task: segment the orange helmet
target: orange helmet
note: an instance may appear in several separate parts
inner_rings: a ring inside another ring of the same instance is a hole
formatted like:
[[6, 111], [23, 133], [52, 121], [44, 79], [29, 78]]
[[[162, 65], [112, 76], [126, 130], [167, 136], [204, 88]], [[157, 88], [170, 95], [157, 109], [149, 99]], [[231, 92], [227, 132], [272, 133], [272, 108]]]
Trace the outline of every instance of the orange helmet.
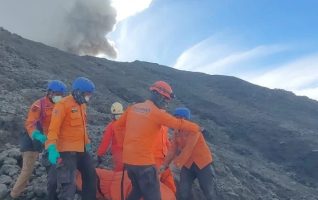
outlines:
[[157, 81], [151, 86], [149, 87], [150, 91], [155, 91], [157, 92], [168, 99], [171, 100], [174, 96], [172, 89], [170, 85], [164, 81]]

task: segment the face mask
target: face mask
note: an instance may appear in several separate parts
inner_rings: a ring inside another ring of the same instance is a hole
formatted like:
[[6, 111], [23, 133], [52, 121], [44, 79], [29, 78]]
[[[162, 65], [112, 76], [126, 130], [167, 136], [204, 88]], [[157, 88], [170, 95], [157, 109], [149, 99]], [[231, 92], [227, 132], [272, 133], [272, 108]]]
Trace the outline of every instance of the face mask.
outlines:
[[90, 99], [90, 96], [86, 96], [84, 97], [86, 102], [88, 103]]
[[60, 96], [54, 96], [53, 95], [52, 100], [53, 103], [57, 103], [64, 97]]
[[165, 98], [162, 98], [158, 99], [158, 100], [157, 104], [158, 102], [158, 107], [161, 109], [167, 109], [168, 108], [169, 100], [168, 100]]

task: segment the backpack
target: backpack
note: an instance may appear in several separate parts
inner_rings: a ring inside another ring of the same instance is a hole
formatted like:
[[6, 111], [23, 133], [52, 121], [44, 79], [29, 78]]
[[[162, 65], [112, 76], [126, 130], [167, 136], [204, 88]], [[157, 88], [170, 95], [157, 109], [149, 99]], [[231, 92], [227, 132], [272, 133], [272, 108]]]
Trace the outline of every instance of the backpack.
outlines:
[[[20, 133], [20, 150], [21, 152], [32, 151], [42, 152], [43, 148], [44, 150], [44, 146], [40, 141], [36, 140], [33, 140], [29, 135], [25, 129], [24, 131]], [[40, 118], [36, 123], [36, 127], [39, 131], [43, 132], [43, 126], [42, 126], [45, 116], [45, 98], [47, 97], [44, 97], [40, 99]]]

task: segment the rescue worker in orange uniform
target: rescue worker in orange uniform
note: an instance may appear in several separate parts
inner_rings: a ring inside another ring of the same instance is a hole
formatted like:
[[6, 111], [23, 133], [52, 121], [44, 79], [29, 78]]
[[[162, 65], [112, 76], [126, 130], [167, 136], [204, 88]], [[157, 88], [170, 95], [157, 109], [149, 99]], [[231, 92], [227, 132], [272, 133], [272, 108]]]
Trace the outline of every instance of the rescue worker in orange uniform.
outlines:
[[[160, 169], [162, 170], [167, 168], [172, 160], [181, 153], [187, 151], [188, 156], [187, 156], [180, 166], [180, 161], [175, 159], [175, 164], [181, 168], [179, 191], [180, 196], [179, 196], [181, 200], [189, 200], [190, 198], [192, 184], [195, 178], [198, 178], [199, 184], [207, 200], [211, 200], [215, 197], [216, 193], [216, 189], [214, 180], [215, 178], [215, 174], [212, 165], [213, 160], [211, 152], [201, 132], [199, 137], [193, 137], [193, 135], [187, 131], [175, 129], [174, 136], [170, 150], [163, 165]], [[179, 118], [190, 120], [191, 113], [189, 109], [185, 108], [176, 108], [174, 115]], [[192, 148], [185, 149], [190, 146]]]
[[[96, 177], [95, 170], [92, 159], [89, 153], [91, 146], [87, 131], [86, 122], [86, 105], [89, 101], [95, 89], [94, 83], [90, 80], [83, 77], [75, 79], [72, 86], [72, 94], [64, 98], [54, 107], [49, 128], [47, 145], [48, 145], [49, 160], [52, 165], [48, 178], [48, 183], [57, 181], [58, 200], [74, 200], [76, 189], [76, 184], [75, 179], [76, 169], [80, 170], [83, 180], [83, 185], [82, 200], [92, 200], [96, 199]], [[50, 192], [48, 195], [51, 196]]]
[[55, 103], [59, 102], [62, 98], [62, 97], [66, 92], [66, 85], [62, 82], [58, 80], [53, 80], [48, 83], [47, 92], [46, 96], [39, 99], [34, 102], [29, 110], [27, 118], [25, 122], [26, 133], [22, 133], [20, 140], [20, 149], [23, 155], [23, 163], [22, 167], [21, 172], [10, 194], [11, 198], [18, 198], [24, 189], [33, 171], [35, 163], [40, 153], [43, 149], [43, 145], [47, 139], [48, 128], [51, 118], [51, 114]]
[[[146, 200], [161, 200], [159, 182], [153, 152], [154, 145], [155, 143], [162, 125], [180, 130], [188, 131], [190, 134], [199, 135], [200, 131], [200, 127], [196, 124], [183, 119], [178, 119], [171, 115], [161, 110], [166, 108], [168, 103], [173, 99], [173, 92], [170, 85], [163, 81], [157, 81], [150, 87], [151, 95], [150, 99], [144, 102], [135, 104], [127, 108], [123, 115], [115, 122], [115, 125], [121, 127], [122, 125], [125, 129], [125, 133], [123, 149], [123, 161], [125, 168], [132, 183], [133, 188], [127, 199], [130, 200], [138, 200], [142, 197]], [[187, 155], [181, 155], [180, 160]]]
[[[170, 147], [171, 146], [168, 135], [168, 128], [164, 126], [162, 126], [158, 135], [154, 148], [154, 157], [157, 169], [159, 169], [162, 165], [166, 156], [167, 156], [168, 150]], [[176, 194], [176, 188], [172, 172], [171, 171], [168, 167], [167, 169], [160, 174], [160, 181], [164, 184], [169, 188], [170, 188], [173, 193]]]
[[114, 126], [114, 122], [122, 115], [124, 111], [123, 106], [118, 102], [116, 102], [111, 105], [112, 121], [106, 127], [104, 131], [102, 140], [98, 148], [97, 154], [98, 158], [98, 163], [102, 163], [102, 157], [106, 152], [111, 145], [111, 150], [113, 163], [113, 167], [114, 167], [113, 171], [117, 172], [123, 170], [123, 166], [122, 157], [123, 148], [124, 130], [116, 127]]

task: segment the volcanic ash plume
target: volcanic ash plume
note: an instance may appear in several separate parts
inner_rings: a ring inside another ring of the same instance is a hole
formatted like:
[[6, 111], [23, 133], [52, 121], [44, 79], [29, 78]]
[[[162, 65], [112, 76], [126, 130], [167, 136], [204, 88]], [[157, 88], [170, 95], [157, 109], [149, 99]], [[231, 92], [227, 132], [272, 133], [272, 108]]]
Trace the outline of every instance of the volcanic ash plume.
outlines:
[[57, 46], [62, 49], [79, 55], [90, 55], [94, 56], [98, 54], [104, 54], [112, 58], [116, 58], [116, 50], [109, 40], [105, 37], [108, 33], [112, 31], [114, 26], [116, 22], [116, 12], [114, 8], [110, 6], [110, 1], [106, 0], [76, 0], [72, 6], [70, 10], [65, 17], [65, 28], [61, 34], [60, 40]]

